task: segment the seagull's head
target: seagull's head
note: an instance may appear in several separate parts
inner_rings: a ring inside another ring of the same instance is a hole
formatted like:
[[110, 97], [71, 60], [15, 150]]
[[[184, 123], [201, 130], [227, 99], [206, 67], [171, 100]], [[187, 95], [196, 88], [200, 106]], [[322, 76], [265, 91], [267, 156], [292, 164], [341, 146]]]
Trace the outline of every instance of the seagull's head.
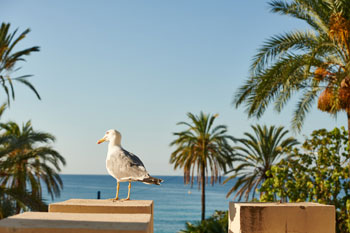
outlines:
[[111, 143], [113, 143], [120, 146], [121, 144], [121, 136], [120, 132], [119, 132], [116, 130], [112, 129], [107, 131], [102, 139], [98, 140], [97, 144], [101, 144], [103, 142], [107, 141]]

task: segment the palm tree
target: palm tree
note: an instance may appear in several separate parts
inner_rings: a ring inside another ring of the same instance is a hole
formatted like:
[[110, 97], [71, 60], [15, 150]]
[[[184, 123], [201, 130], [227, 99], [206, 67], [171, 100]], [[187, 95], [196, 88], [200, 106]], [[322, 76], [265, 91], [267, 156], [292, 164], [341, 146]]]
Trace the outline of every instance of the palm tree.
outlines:
[[14, 90], [13, 81], [19, 82], [25, 85], [31, 89], [36, 95], [39, 100], [40, 96], [34, 87], [27, 79], [33, 75], [24, 75], [17, 77], [12, 77], [12, 73], [16, 71], [21, 68], [16, 65], [21, 61], [25, 61], [24, 57], [29, 55], [33, 52], [38, 52], [40, 47], [36, 46], [32, 47], [18, 51], [14, 51], [15, 47], [21, 40], [25, 38], [30, 31], [30, 29], [27, 29], [21, 33], [18, 37], [16, 37], [17, 29], [12, 33], [8, 30], [10, 30], [10, 24], [2, 23], [0, 29], [0, 84], [3, 88], [7, 96], [7, 101], [9, 105], [11, 98], [15, 100], [15, 95]]
[[346, 0], [293, 0], [289, 1], [279, 0], [274, 0], [269, 3], [272, 12], [290, 16], [302, 20], [311, 27], [303, 31], [298, 30], [274, 36], [265, 42], [253, 59], [250, 71], [251, 75], [235, 94], [234, 103], [236, 107], [244, 104], [249, 117], [261, 117], [270, 103], [274, 101], [274, 109], [279, 113], [291, 97], [296, 94], [300, 97], [293, 115], [292, 122], [293, 128], [300, 131], [305, 117], [318, 97], [318, 109], [334, 115], [343, 110], [347, 113], [349, 130], [350, 128], [350, 3]]
[[12, 188], [8, 188], [1, 186], [0, 187], [0, 219], [16, 214], [16, 203], [17, 203], [24, 208], [29, 208], [30, 210], [37, 211], [44, 211], [46, 212], [48, 208], [46, 203], [40, 198], [34, 196], [29, 192], [28, 191], [24, 192], [20, 189]]
[[252, 198], [254, 199], [256, 191], [260, 184], [264, 182], [268, 177], [266, 172], [270, 170], [272, 166], [279, 162], [285, 156], [284, 149], [298, 144], [297, 140], [292, 137], [284, 139], [288, 131], [282, 127], [269, 126], [271, 127], [256, 125], [258, 126], [251, 126], [255, 134], [245, 133], [246, 138], [238, 139], [236, 140], [243, 145], [234, 147], [236, 152], [235, 159], [238, 163], [237, 167], [236, 167], [227, 173], [234, 173], [226, 179], [224, 183], [237, 178], [235, 185], [230, 190], [227, 195], [228, 198], [234, 191], [236, 193], [233, 199], [239, 198], [239, 202], [244, 195], [247, 202], [252, 192]]
[[202, 206], [202, 212], [201, 219], [205, 220], [205, 186], [207, 182], [207, 177], [210, 171], [210, 181], [212, 185], [220, 179], [220, 171], [225, 171], [227, 166], [232, 167], [232, 148], [229, 144], [229, 142], [234, 140], [232, 136], [227, 135], [227, 127], [223, 125], [213, 126], [214, 121], [218, 115], [204, 114], [202, 111], [198, 117], [189, 112], [187, 115], [192, 123], [183, 122], [179, 122], [178, 125], [183, 125], [187, 127], [187, 129], [183, 131], [175, 133], [174, 134], [177, 138], [169, 145], [177, 147], [175, 151], [171, 154], [170, 163], [174, 164], [174, 169], [180, 168], [184, 168], [184, 181], [187, 185], [191, 181], [192, 186], [194, 181], [195, 171], [197, 171], [197, 181], [201, 188], [202, 194], [201, 198]]
[[[47, 144], [55, 140], [54, 136], [48, 133], [35, 131], [32, 127], [31, 122], [29, 121], [20, 128], [15, 122], [9, 122], [5, 124], [0, 124], [0, 127], [3, 131], [0, 137], [0, 166], [1, 170], [0, 175], [0, 186], [20, 190], [21, 193], [25, 193], [29, 190], [33, 198], [42, 199], [42, 190], [41, 183], [45, 184], [52, 199], [60, 194], [60, 191], [63, 186], [61, 179], [58, 174], [60, 170], [60, 164], [65, 165], [65, 159], [55, 150]], [[17, 211], [18, 213], [23, 206], [17, 200]]]

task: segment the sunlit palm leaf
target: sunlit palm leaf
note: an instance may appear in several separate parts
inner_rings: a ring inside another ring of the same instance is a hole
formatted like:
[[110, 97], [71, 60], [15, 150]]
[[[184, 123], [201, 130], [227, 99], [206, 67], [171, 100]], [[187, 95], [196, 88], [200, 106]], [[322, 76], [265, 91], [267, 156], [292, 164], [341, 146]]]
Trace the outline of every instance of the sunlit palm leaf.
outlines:
[[[348, 1], [312, 0], [294, 0], [289, 1], [275, 0], [269, 2], [272, 12], [301, 19], [312, 28], [303, 31], [293, 31], [273, 36], [264, 43], [253, 58], [250, 75], [242, 86], [238, 88], [233, 101], [235, 107], [244, 106], [249, 117], [261, 117], [269, 105], [273, 103], [275, 111], [280, 112], [293, 95], [301, 96], [292, 118], [293, 129], [300, 131], [305, 118], [316, 98], [326, 87], [330, 87], [334, 92], [336, 101], [330, 102], [333, 106], [329, 107], [329, 113], [334, 114], [339, 111], [345, 110], [350, 120], [350, 108], [345, 105], [339, 109], [335, 105], [339, 102], [338, 90], [343, 79], [350, 79], [350, 36], [343, 35], [350, 35], [350, 5]], [[319, 67], [324, 67], [328, 75], [322, 79], [317, 80], [315, 72]]]
[[38, 99], [40, 99], [40, 95], [31, 83], [26, 79], [32, 75], [25, 75], [18, 77], [12, 77], [12, 75], [18, 68], [18, 64], [23, 61], [25, 61], [25, 56], [29, 55], [33, 52], [38, 52], [40, 47], [36, 46], [32, 47], [18, 51], [14, 52], [13, 51], [16, 46], [20, 41], [26, 37], [30, 30], [28, 29], [23, 32], [16, 38], [17, 28], [12, 34], [9, 30], [10, 28], [10, 24], [2, 23], [0, 29], [0, 79], [1, 85], [7, 97], [8, 104], [10, 104], [10, 99], [15, 99], [15, 95], [13, 81], [19, 82], [23, 84], [33, 91], [36, 95]]

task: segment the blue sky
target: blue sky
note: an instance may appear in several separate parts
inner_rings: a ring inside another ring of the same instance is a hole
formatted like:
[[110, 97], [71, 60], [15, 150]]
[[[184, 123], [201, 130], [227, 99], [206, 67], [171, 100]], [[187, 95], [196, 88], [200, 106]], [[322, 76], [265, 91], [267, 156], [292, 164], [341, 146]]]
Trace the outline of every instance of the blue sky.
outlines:
[[[168, 144], [175, 138], [171, 134], [182, 129], [175, 123], [187, 120], [186, 112], [220, 113], [217, 124], [226, 124], [229, 128], [229, 133], [236, 137], [241, 137], [253, 123], [283, 125], [289, 128], [295, 101], [291, 101], [280, 115], [269, 109], [261, 119], [248, 119], [243, 108], [235, 109], [232, 105], [232, 96], [247, 77], [251, 59], [266, 39], [276, 34], [306, 27], [302, 22], [269, 12], [267, 1], [256, 0], [246, 1], [169, 0], [129, 1], [111, 0], [37, 1], [2, 0], [0, 9], [1, 21], [11, 23], [13, 31], [16, 27], [21, 31], [31, 27], [29, 35], [18, 45], [19, 49], [37, 45], [41, 47], [41, 51], [28, 57], [21, 70], [14, 75], [35, 74], [30, 80], [43, 98], [40, 102], [31, 91], [19, 84], [15, 85], [16, 98], [2, 120], [13, 120], [19, 123], [31, 120], [35, 129], [49, 132], [55, 135], [57, 140], [54, 146], [67, 160], [67, 166], [62, 169], [65, 174], [106, 174], [105, 163], [107, 144], [97, 145], [96, 141], [101, 138], [108, 129], [115, 128], [123, 134], [122, 144], [126, 149], [138, 155], [142, 160], [151, 174], [171, 175], [182, 174], [181, 170], [174, 171], [168, 160], [172, 151]], [[301, 139], [315, 129], [346, 125], [345, 113], [341, 114], [336, 119], [316, 110], [315, 105], [313, 110], [307, 117], [301, 135], [293, 135]]]

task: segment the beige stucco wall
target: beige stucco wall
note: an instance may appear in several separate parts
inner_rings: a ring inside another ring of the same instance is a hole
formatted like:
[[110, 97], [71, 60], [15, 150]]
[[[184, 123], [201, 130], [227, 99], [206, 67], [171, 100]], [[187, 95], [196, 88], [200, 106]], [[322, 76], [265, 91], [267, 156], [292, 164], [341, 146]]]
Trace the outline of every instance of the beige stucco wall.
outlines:
[[0, 221], [0, 233], [119, 233], [123, 232], [128, 233], [147, 233], [151, 232], [150, 225], [150, 214], [100, 214], [82, 213], [78, 214], [74, 213], [58, 213], [36, 212], [27, 212], [7, 218]]
[[151, 214], [150, 224], [151, 232], [153, 232], [154, 223], [153, 202], [152, 200], [142, 200], [114, 201], [111, 199], [98, 200], [96, 199], [71, 199], [66, 201], [55, 203], [49, 205], [49, 212], [77, 213], [109, 213], [132, 214]]
[[334, 206], [328, 205], [323, 205], [315, 203], [237, 203], [231, 202], [229, 206], [229, 232], [232, 233], [335, 233], [335, 210]]
[[141, 200], [117, 201], [108, 200], [84, 199], [72, 199], [67, 201], [51, 204], [49, 206], [49, 212], [27, 212], [4, 219], [0, 221], [0, 233], [74, 233], [117, 233], [121, 232], [132, 233], [153, 233], [153, 201]]

